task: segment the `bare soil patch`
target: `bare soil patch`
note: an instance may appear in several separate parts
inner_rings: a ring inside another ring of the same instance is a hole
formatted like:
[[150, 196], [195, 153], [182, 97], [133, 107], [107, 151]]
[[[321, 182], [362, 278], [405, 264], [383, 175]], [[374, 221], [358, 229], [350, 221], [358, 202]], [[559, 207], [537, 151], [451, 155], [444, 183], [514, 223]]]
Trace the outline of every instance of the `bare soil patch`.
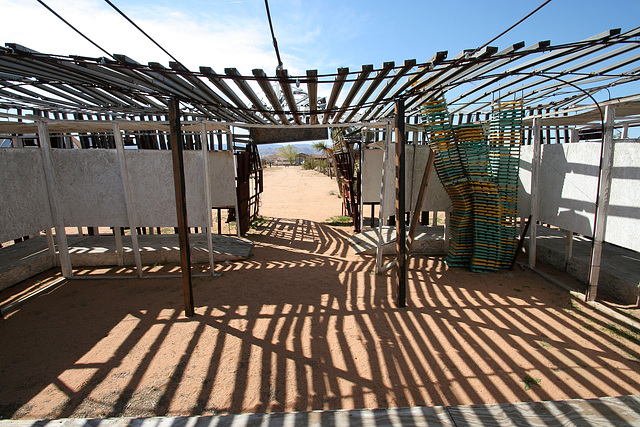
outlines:
[[110, 280], [100, 279], [70, 281], [28, 302], [0, 323], [2, 346], [0, 362], [0, 417], [5, 418], [40, 418], [218, 414], [252, 412], [496, 403], [626, 395], [640, 392], [640, 341], [634, 336], [621, 336], [609, 326], [615, 321], [570, 298], [568, 294], [526, 270], [481, 274], [446, 267], [440, 257], [414, 257], [409, 266], [408, 308], [398, 309], [394, 304], [395, 276], [375, 276], [373, 256], [355, 256], [346, 239], [353, 229], [326, 225], [324, 220], [340, 213], [340, 200], [329, 192], [338, 190], [335, 182], [317, 173], [292, 167], [267, 170], [263, 210], [265, 221], [250, 232], [256, 245], [249, 260], [215, 266], [221, 277], [193, 279], [197, 315], [189, 319], [183, 315], [181, 279]]

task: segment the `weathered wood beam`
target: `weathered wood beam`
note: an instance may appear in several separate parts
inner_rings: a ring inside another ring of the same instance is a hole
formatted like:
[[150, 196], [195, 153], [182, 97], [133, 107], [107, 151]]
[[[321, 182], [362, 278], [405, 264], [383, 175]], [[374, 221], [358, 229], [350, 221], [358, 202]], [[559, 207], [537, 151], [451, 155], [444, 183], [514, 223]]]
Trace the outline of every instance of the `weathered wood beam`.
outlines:
[[276, 125], [280, 124], [279, 123], [268, 110], [256, 94], [236, 68], [225, 68], [225, 74], [233, 79], [236, 84], [243, 93], [249, 100], [253, 104], [253, 108], [259, 111], [267, 120]]
[[389, 79], [374, 99], [371, 106], [367, 109], [361, 119], [361, 121], [365, 121], [370, 115], [372, 111], [376, 108], [389, 92], [406, 73], [417, 64], [415, 59], [410, 60], [405, 60], [402, 67], [396, 70], [396, 72], [393, 77]]
[[596, 198], [596, 210], [594, 222], [594, 228], [593, 239], [588, 280], [588, 286], [586, 296], [586, 301], [595, 301], [597, 294], [597, 290], [600, 272], [602, 248], [605, 236], [607, 215], [609, 203], [611, 187], [613, 166], [613, 157], [614, 145], [613, 138], [615, 115], [615, 106], [606, 106], [605, 112], [602, 147], [601, 148], [601, 160], [599, 169], [598, 188]]
[[406, 237], [405, 216], [405, 141], [405, 122], [404, 99], [399, 99], [395, 101], [396, 109], [395, 127], [396, 139], [396, 154], [395, 158], [396, 174], [396, 255], [397, 264], [396, 266], [397, 282], [397, 307], [406, 307], [407, 262], [408, 258]]
[[290, 85], [289, 78], [287, 70], [277, 70], [277, 74], [278, 80], [284, 95], [285, 99], [294, 118], [294, 120], [298, 125], [302, 124], [293, 93]]
[[318, 102], [317, 93], [317, 70], [307, 70], [307, 83], [309, 99], [310, 120], [310, 124], [318, 124], [317, 107]]
[[329, 123], [329, 120], [333, 113], [331, 110], [333, 110], [336, 104], [339, 95], [349, 72], [349, 67], [344, 67], [337, 70], [338, 73], [335, 79], [330, 96], [323, 118], [323, 124]]
[[262, 69], [254, 69], [252, 71], [257, 80], [257, 82], [265, 94], [271, 105], [280, 119], [283, 124], [288, 125], [289, 121], [284, 113], [284, 109], [280, 103], [266, 74]]
[[169, 102], [170, 139], [171, 147], [177, 219], [183, 289], [185, 309], [185, 314], [188, 318], [194, 315], [194, 305], [192, 289], [192, 278], [190, 252], [190, 246], [188, 230], [185, 177], [184, 169], [182, 136], [180, 124], [180, 112], [178, 99], [172, 98]]
[[382, 69], [378, 71], [375, 78], [371, 80], [369, 85], [356, 104], [356, 108], [353, 109], [349, 115], [345, 118], [344, 122], [349, 122], [357, 113], [384, 80], [384, 79], [395, 65], [395, 62], [391, 61], [392, 62], [383, 62]]
[[363, 65], [361, 71], [358, 75], [355, 82], [354, 81], [341, 107], [336, 114], [333, 119], [333, 123], [338, 123], [342, 117], [349, 107], [351, 103], [359, 91], [366, 81], [368, 77], [373, 70], [373, 65]]

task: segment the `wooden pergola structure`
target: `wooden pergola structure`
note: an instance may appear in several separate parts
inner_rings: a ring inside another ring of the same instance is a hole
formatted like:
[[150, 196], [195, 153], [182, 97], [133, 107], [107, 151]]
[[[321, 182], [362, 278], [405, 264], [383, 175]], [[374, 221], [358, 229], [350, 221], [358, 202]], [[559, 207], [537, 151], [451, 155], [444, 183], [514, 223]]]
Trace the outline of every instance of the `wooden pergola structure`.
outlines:
[[[395, 128], [399, 160], [408, 134], [414, 132], [413, 143], [419, 143], [422, 129], [418, 119], [421, 105], [446, 93], [451, 111], [458, 124], [485, 121], [492, 102], [516, 99], [522, 101], [528, 117], [540, 119], [532, 128], [553, 119], [565, 127], [580, 122], [595, 127], [601, 136], [605, 112], [596, 101], [603, 93], [620, 92], [631, 106], [615, 115], [626, 133], [629, 127], [640, 125], [638, 81], [640, 77], [640, 27], [627, 31], [613, 29], [576, 42], [555, 45], [546, 40], [529, 45], [517, 43], [500, 50], [491, 46], [463, 51], [451, 58], [445, 50], [424, 61], [408, 60], [401, 64], [386, 62], [379, 68], [365, 64], [358, 72], [339, 67], [335, 73], [321, 74], [314, 69], [296, 77], [281, 69], [272, 77], [259, 68], [243, 76], [236, 68], [226, 68], [222, 74], [204, 65], [195, 72], [174, 61], [167, 67], [155, 62], [141, 64], [124, 55], [114, 54], [112, 58], [51, 55], [35, 51], [11, 42], [0, 49], [0, 121], [0, 138], [10, 139], [20, 134], [37, 132], [42, 140], [52, 133], [79, 132], [111, 132], [115, 123], [120, 129], [169, 131], [170, 141], [181, 141], [184, 129], [207, 129], [228, 133], [234, 127], [248, 130], [253, 143], [317, 139], [330, 128], [366, 127], [385, 132], [389, 140]], [[194, 313], [190, 285], [186, 204], [184, 200], [184, 166], [182, 162], [182, 144], [172, 144], [175, 186], [187, 314]], [[556, 142], [570, 142], [574, 137], [569, 127], [555, 133]], [[404, 201], [398, 200], [396, 218], [399, 231], [403, 226]], [[301, 86], [309, 97], [304, 103], [297, 102], [294, 94]], [[330, 96], [321, 104], [318, 95], [320, 86], [325, 86]], [[402, 166], [397, 171], [397, 187], [403, 188]], [[406, 257], [405, 245], [399, 240], [399, 257]], [[404, 273], [399, 273], [399, 286], [404, 287]], [[587, 122], [582, 111], [592, 110]], [[399, 259], [398, 266], [406, 268], [405, 263]]]

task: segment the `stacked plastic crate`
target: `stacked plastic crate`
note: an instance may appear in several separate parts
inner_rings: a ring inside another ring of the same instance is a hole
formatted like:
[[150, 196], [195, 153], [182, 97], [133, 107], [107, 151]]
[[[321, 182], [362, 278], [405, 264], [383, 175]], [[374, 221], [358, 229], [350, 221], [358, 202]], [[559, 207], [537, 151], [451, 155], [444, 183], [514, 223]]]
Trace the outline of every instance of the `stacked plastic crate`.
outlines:
[[500, 223], [501, 251], [498, 260], [498, 268], [506, 268], [510, 266], [517, 247], [517, 206], [520, 148], [523, 135], [522, 121], [524, 112], [521, 102], [505, 102], [493, 105], [489, 139], [489, 150], [491, 173], [497, 185], [502, 209]]
[[519, 160], [519, 150], [522, 133], [522, 120], [523, 112], [521, 104], [515, 103], [498, 104], [494, 106], [488, 139], [481, 124], [452, 126], [445, 99], [427, 102], [423, 107], [422, 119], [430, 146], [435, 153], [435, 169], [452, 202], [452, 210], [450, 218], [451, 244], [446, 260], [449, 266], [469, 267], [474, 271], [490, 271], [509, 266], [517, 246], [517, 231], [516, 227]]
[[473, 203], [468, 184], [468, 179], [465, 173], [458, 148], [455, 141], [450, 119], [445, 99], [426, 102], [424, 106], [422, 120], [427, 126], [425, 130], [431, 148], [435, 154], [434, 164], [437, 174], [452, 202], [452, 211], [450, 217], [451, 244], [446, 260], [447, 264], [453, 266], [468, 267], [470, 262], [473, 248]]

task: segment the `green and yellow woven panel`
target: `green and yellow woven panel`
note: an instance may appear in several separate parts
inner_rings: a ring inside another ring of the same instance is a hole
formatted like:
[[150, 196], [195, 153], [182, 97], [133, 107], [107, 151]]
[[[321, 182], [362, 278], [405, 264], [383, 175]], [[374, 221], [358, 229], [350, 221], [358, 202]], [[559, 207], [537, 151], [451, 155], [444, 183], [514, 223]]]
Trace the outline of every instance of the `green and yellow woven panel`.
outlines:
[[439, 99], [423, 104], [422, 120], [429, 145], [435, 154], [435, 169], [452, 202], [452, 210], [450, 218], [451, 245], [446, 260], [447, 265], [470, 268], [474, 271], [491, 271], [501, 268], [509, 267], [517, 246], [517, 199], [520, 143], [522, 138], [522, 123], [523, 111], [521, 103], [504, 103], [494, 105], [488, 136], [481, 123], [452, 126], [445, 99]]

